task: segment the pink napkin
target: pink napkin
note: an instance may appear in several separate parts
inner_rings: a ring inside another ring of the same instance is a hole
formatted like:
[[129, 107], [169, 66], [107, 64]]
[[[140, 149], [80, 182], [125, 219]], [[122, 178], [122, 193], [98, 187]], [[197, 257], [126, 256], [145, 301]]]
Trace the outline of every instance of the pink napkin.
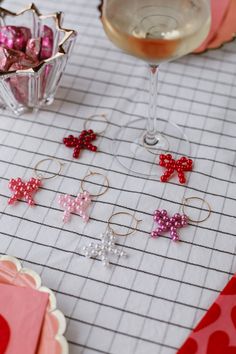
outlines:
[[211, 0], [211, 6], [212, 20], [211, 29], [209, 34], [207, 38], [198, 49], [200, 52], [200, 50], [204, 50], [207, 44], [213, 40], [217, 30], [218, 30], [223, 21], [225, 16], [231, 0]]
[[209, 309], [200, 322], [192, 332], [177, 354], [236, 354], [236, 276], [235, 274], [216, 300], [215, 302]]
[[48, 294], [42, 292], [27, 288], [9, 285], [0, 284], [0, 354], [36, 354], [37, 346], [48, 301]]

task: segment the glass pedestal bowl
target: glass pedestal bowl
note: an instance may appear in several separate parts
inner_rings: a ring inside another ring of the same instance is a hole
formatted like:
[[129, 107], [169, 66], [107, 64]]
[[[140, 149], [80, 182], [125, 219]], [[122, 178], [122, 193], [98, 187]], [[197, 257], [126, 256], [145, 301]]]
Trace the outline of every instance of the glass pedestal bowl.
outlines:
[[29, 110], [36, 110], [44, 105], [48, 105], [52, 103], [62, 75], [65, 69], [66, 64], [76, 38], [77, 33], [73, 30], [64, 29], [62, 26], [62, 14], [60, 12], [48, 15], [42, 15], [33, 3], [29, 7], [17, 13], [15, 13], [0, 7], [0, 26], [13, 26], [26, 27], [31, 30], [31, 38], [42, 38], [46, 30], [49, 31], [53, 39], [50, 56], [48, 59], [41, 60], [34, 66], [26, 69], [6, 71], [0, 71], [0, 96], [4, 105], [8, 106], [15, 114], [19, 115]]

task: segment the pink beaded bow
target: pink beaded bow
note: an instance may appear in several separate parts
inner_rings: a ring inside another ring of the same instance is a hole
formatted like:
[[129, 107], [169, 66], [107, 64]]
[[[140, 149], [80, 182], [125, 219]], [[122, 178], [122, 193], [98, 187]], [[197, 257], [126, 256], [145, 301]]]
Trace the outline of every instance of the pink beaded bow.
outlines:
[[14, 193], [12, 197], [8, 200], [8, 204], [14, 204], [17, 200], [21, 199], [25, 199], [27, 203], [31, 206], [35, 204], [35, 203], [32, 196], [41, 186], [41, 181], [38, 179], [32, 178], [27, 182], [26, 183], [21, 180], [21, 178], [16, 178], [18, 179], [11, 179], [9, 182], [9, 189]]
[[176, 170], [178, 174], [179, 182], [182, 184], [186, 183], [186, 179], [184, 173], [186, 171], [192, 171], [193, 166], [193, 162], [192, 160], [185, 157], [181, 157], [180, 159], [176, 160], [174, 160], [171, 154], [161, 154], [160, 157], [159, 165], [166, 168], [167, 170], [161, 177], [161, 181], [163, 182], [167, 182], [174, 173]]
[[185, 214], [181, 215], [179, 213], [175, 213], [173, 217], [169, 217], [167, 211], [165, 210], [156, 210], [154, 213], [154, 221], [158, 224], [157, 228], [153, 231], [152, 230], [151, 235], [154, 239], [161, 235], [165, 232], [170, 232], [171, 239], [174, 241], [178, 241], [179, 237], [177, 233], [177, 229], [184, 227], [188, 224], [188, 218]]
[[89, 220], [89, 216], [88, 215], [87, 210], [91, 203], [91, 198], [89, 193], [85, 191], [82, 193], [78, 194], [76, 198], [72, 196], [68, 195], [60, 195], [58, 199], [59, 204], [64, 210], [63, 220], [65, 223], [69, 222], [69, 221], [71, 217], [71, 213], [78, 213], [82, 218], [85, 223]]

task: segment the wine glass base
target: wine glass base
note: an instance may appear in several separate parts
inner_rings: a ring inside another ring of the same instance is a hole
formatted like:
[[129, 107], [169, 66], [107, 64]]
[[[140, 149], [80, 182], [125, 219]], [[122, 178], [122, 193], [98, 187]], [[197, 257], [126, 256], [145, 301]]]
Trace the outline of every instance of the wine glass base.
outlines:
[[157, 144], [150, 146], [145, 143], [145, 133], [146, 119], [137, 119], [120, 128], [113, 141], [112, 146], [114, 155], [120, 164], [130, 173], [147, 177], [160, 177], [163, 173], [163, 169], [158, 166], [159, 159], [159, 155], [165, 153], [171, 153], [175, 159], [181, 156], [190, 156], [191, 150], [191, 144], [183, 131], [175, 124], [168, 121], [158, 121], [158, 128], [160, 132], [157, 136]]

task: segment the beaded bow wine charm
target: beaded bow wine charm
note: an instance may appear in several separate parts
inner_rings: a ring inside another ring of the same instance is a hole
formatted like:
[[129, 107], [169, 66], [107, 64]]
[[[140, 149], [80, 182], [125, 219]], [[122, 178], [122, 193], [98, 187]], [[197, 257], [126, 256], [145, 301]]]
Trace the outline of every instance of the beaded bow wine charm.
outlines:
[[173, 217], [169, 217], [167, 211], [165, 210], [156, 210], [154, 213], [154, 221], [158, 224], [156, 229], [150, 233], [153, 238], [156, 238], [166, 232], [170, 232], [171, 239], [174, 241], [179, 241], [179, 236], [177, 232], [177, 230], [184, 227], [188, 225], [188, 218], [185, 214], [181, 215], [179, 213], [175, 213]]
[[175, 171], [178, 173], [179, 182], [182, 184], [186, 183], [186, 180], [184, 172], [191, 171], [192, 171], [193, 166], [193, 162], [192, 160], [185, 157], [181, 157], [180, 159], [176, 160], [174, 160], [171, 154], [161, 154], [159, 158], [159, 166], [164, 167], [168, 170], [161, 176], [161, 182], [166, 182], [171, 178]]
[[[116, 246], [116, 240], [115, 235], [123, 237], [128, 236], [136, 232], [138, 224], [142, 221], [139, 220], [134, 216], [126, 212], [119, 212], [111, 215], [108, 221], [108, 229], [105, 233], [101, 234], [101, 243], [95, 243], [91, 242], [88, 246], [83, 247], [83, 251], [86, 258], [100, 258], [104, 266], [108, 266], [110, 262], [110, 256], [114, 255], [122, 257], [127, 256], [127, 254]], [[112, 225], [112, 219], [118, 215], [123, 217], [128, 215], [130, 217], [134, 220], [136, 225], [133, 227], [128, 227], [131, 229], [125, 233], [119, 232], [113, 229], [111, 225]]]
[[13, 195], [9, 198], [8, 203], [8, 204], [13, 205], [17, 200], [21, 199], [25, 199], [26, 202], [32, 207], [35, 203], [33, 199], [33, 194], [37, 192], [37, 191], [41, 186], [41, 180], [33, 178], [32, 178], [27, 182], [23, 182], [20, 177], [16, 179], [11, 179], [9, 182], [9, 188], [13, 193]]
[[[60, 172], [62, 168], [63, 164], [59, 161], [55, 160], [51, 158], [47, 158], [47, 159], [42, 160], [37, 163], [34, 169], [34, 172], [37, 178], [32, 177], [28, 182], [23, 182], [21, 178], [11, 179], [10, 180], [8, 185], [9, 189], [13, 192], [13, 195], [9, 198], [8, 203], [8, 204], [13, 205], [18, 200], [22, 199], [24, 200], [31, 206], [35, 205], [34, 198], [33, 200], [33, 195], [37, 192], [40, 187], [42, 187], [42, 180], [47, 180], [56, 177]], [[44, 176], [40, 173], [39, 172], [39, 168], [40, 164], [45, 162], [46, 161], [53, 161], [57, 163], [59, 167], [58, 171], [55, 173], [53, 173], [47, 172], [53, 176]]]
[[80, 215], [84, 222], [87, 222], [89, 219], [88, 213], [87, 211], [91, 203], [91, 198], [89, 193], [85, 191], [83, 193], [79, 193], [76, 198], [67, 194], [65, 195], [60, 195], [58, 199], [59, 205], [64, 209], [63, 220], [66, 223], [70, 221], [71, 215], [72, 213], [76, 213]]
[[74, 148], [73, 157], [75, 158], [79, 158], [80, 153], [82, 149], [86, 149], [90, 151], [95, 152], [97, 151], [97, 146], [93, 145], [94, 144], [90, 143], [96, 139], [96, 134], [92, 131], [94, 130], [88, 129], [90, 130], [83, 130], [79, 136], [80, 137], [75, 137], [72, 135], [70, 135], [62, 140], [65, 146], [70, 148]]
[[126, 256], [126, 253], [118, 248], [115, 243], [115, 236], [114, 236], [112, 231], [109, 230], [102, 234], [101, 235], [101, 242], [99, 243], [95, 243], [91, 242], [88, 246], [83, 247], [83, 251], [86, 258], [100, 258], [104, 266], [108, 266], [110, 262], [110, 260], [109, 256], [115, 255], [118, 256], [122, 257]]
[[[70, 221], [71, 215], [73, 213], [79, 214], [82, 218], [85, 223], [89, 220], [88, 209], [92, 201], [92, 197], [96, 197], [101, 196], [106, 193], [109, 187], [109, 181], [107, 177], [99, 173], [90, 171], [81, 181], [81, 188], [82, 192], [78, 194], [76, 198], [68, 194], [59, 196], [58, 201], [59, 205], [64, 209], [63, 221], [66, 223]], [[104, 179], [104, 187], [102, 191], [96, 194], [93, 194], [85, 190], [85, 182], [89, 183], [89, 179], [95, 176], [102, 176]]]

